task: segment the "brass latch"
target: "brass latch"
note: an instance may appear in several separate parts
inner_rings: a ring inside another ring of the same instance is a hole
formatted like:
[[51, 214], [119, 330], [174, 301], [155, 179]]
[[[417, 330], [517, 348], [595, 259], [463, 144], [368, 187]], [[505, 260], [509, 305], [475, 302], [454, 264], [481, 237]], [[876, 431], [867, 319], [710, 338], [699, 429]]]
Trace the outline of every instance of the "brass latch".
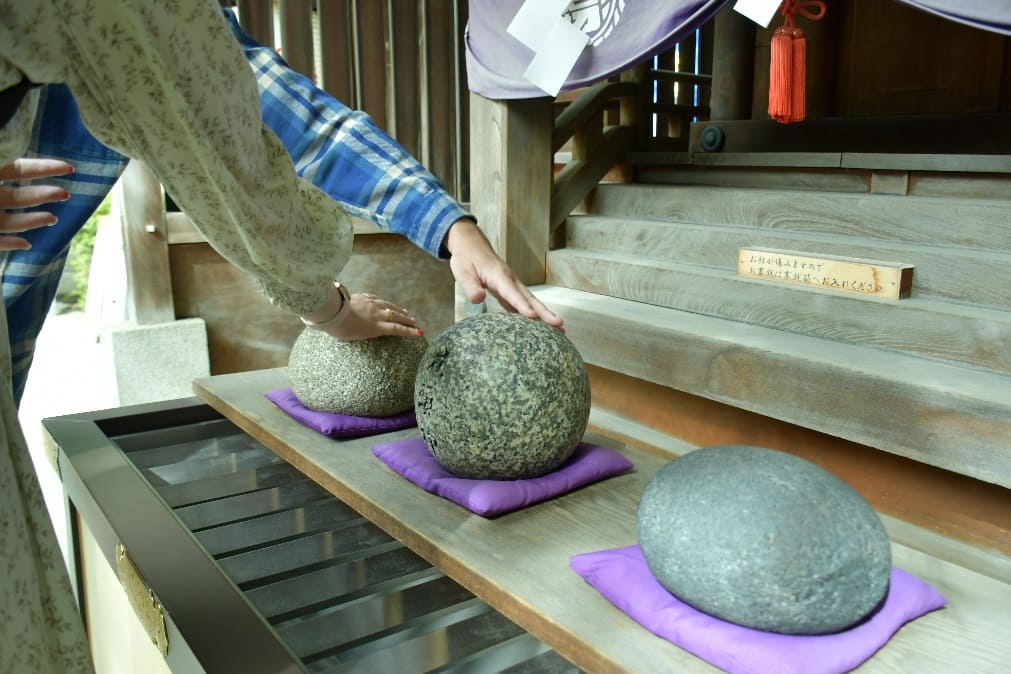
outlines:
[[117, 543], [116, 554], [117, 575], [130, 603], [146, 632], [163, 656], [167, 656], [168, 648], [168, 642], [166, 626], [162, 605], [151, 589], [143, 580], [136, 566], [122, 543]]

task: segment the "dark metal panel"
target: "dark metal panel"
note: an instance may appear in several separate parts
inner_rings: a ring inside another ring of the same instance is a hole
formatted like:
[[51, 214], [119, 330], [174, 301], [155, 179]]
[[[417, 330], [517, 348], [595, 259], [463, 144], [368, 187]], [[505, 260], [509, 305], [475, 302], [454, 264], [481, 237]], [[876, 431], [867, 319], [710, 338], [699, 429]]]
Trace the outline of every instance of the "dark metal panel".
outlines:
[[273, 544], [318, 533], [351, 520], [359, 520], [359, 515], [345, 504], [334, 499], [326, 499], [308, 505], [202, 531], [195, 535], [209, 553], [215, 556], [228, 555], [267, 544]]
[[[166, 612], [166, 618], [183, 637], [185, 642], [170, 641], [166, 661], [170, 667], [189, 650], [209, 672], [302, 672], [301, 665], [203, 551], [155, 494], [139, 473], [93, 421], [61, 417], [42, 421], [59, 448], [60, 472], [67, 494], [95, 537], [111, 567], [115, 569], [115, 547], [119, 541], [125, 545], [145, 581], [154, 589]], [[130, 416], [129, 408], [121, 414]]]
[[179, 508], [174, 511], [184, 524], [195, 532], [208, 527], [218, 526], [302, 505], [312, 501], [329, 497], [329, 493], [309, 478], [275, 487]]
[[358, 557], [363, 550], [392, 540], [389, 536], [373, 525], [362, 519], [346, 521], [345, 525], [332, 530], [223, 558], [219, 562], [224, 572], [245, 590]]
[[388, 540], [383, 543], [367, 549], [349, 561], [250, 590], [246, 595], [271, 623], [330, 606], [408, 586], [444, 574], [398, 543]]
[[[427, 672], [431, 671], [492, 672], [539, 659], [551, 650], [344, 503], [309, 482], [307, 478], [211, 410], [193, 399], [118, 410], [71, 416], [43, 421], [59, 448], [59, 463], [71, 504], [112, 565], [118, 542], [124, 544], [142, 579], [165, 608], [168, 639], [167, 663], [174, 672], [291, 672], [349, 667], [353, 671]], [[201, 502], [170, 509], [165, 501], [187, 503], [195, 497]], [[82, 605], [98, 601], [85, 590], [79, 594]], [[103, 432], [102, 425], [125, 431], [119, 436]]]

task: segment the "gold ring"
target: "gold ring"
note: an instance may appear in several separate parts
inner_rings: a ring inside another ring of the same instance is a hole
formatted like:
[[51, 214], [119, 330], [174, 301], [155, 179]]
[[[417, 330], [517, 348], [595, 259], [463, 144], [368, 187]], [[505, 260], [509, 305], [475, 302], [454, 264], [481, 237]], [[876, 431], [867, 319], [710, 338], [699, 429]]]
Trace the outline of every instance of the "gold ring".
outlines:
[[386, 321], [390, 323], [392, 316], [392, 311], [390, 308], [386, 308], [388, 309], [385, 309], [385, 313]]

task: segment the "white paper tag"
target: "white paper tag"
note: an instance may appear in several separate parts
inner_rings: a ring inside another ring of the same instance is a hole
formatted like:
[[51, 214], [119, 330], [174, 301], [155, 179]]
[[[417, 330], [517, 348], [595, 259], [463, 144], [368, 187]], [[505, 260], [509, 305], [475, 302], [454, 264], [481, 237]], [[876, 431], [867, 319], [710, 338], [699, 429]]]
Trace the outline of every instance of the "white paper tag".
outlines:
[[732, 9], [742, 14], [763, 27], [767, 27], [782, 4], [781, 0], [738, 0]]
[[561, 14], [569, 4], [570, 0], [527, 0], [521, 7], [507, 28], [507, 32], [533, 51], [538, 51], [549, 39], [552, 30], [558, 22], [562, 19]]
[[566, 20], [555, 23], [548, 35], [547, 41], [537, 50], [533, 59], [524, 73], [525, 79], [552, 96], [556, 96], [589, 40], [588, 36]]

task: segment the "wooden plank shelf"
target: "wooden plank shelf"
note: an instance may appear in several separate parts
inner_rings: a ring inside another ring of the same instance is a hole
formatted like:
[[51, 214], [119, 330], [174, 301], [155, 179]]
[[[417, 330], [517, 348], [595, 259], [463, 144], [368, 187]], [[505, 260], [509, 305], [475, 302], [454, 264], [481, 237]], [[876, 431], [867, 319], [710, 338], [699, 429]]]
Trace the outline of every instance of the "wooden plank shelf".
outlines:
[[[370, 452], [371, 445], [417, 435], [416, 428], [353, 441], [328, 439], [294, 421], [265, 398], [264, 392], [288, 385], [285, 370], [276, 369], [217, 376], [195, 381], [195, 392], [207, 403], [399, 540], [584, 670], [594, 672], [715, 672], [715, 668], [648, 632], [615, 609], [568, 567], [570, 555], [635, 543], [634, 513], [645, 484], [667, 458], [629, 448], [605, 435], [589, 434], [586, 439], [613, 447], [634, 461], [634, 471], [584, 488], [568, 495], [493, 519], [485, 519], [414, 486], [385, 467]], [[999, 671], [1011, 656], [1011, 622], [1005, 608], [1011, 604], [1009, 579], [989, 576], [893, 541], [894, 563], [931, 583], [947, 597], [949, 606], [908, 624], [859, 671], [864, 672], [916, 671], [920, 672]], [[988, 566], [1004, 574], [1006, 564]]]

